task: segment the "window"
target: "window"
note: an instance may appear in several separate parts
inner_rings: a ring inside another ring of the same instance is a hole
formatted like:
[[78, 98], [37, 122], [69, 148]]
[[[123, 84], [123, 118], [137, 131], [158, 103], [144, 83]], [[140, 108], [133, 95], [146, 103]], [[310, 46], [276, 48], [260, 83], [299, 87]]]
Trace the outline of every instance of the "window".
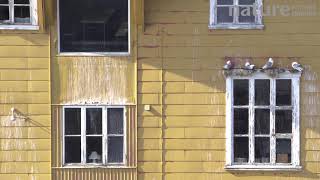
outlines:
[[95, 53], [96, 55], [109, 53], [122, 54], [120, 53], [129, 54], [129, 0], [60, 0], [59, 3], [59, 43], [59, 52], [61, 53], [74, 55], [75, 53], [83, 55], [84, 54], [91, 54]]
[[35, 30], [39, 29], [38, 25], [37, 8], [37, 0], [0, 0], [0, 29], [18, 29], [31, 30]]
[[258, 72], [249, 77], [243, 76], [231, 76], [227, 77], [227, 111], [226, 116], [227, 126], [226, 124], [227, 138], [226, 149], [227, 153], [226, 166], [227, 169], [295, 169], [300, 168], [299, 150], [300, 146], [299, 119], [299, 88], [300, 74], [292, 73], [280, 73], [277, 78], [270, 77], [264, 73]]
[[63, 158], [64, 165], [124, 165], [125, 161], [125, 111], [124, 107], [98, 107], [94, 106], [92, 107], [64, 107], [64, 123], [63, 139], [64, 143], [63, 150], [64, 153]]
[[209, 28], [216, 29], [263, 29], [262, 18], [262, 0], [211, 0], [210, 17], [210, 23]]

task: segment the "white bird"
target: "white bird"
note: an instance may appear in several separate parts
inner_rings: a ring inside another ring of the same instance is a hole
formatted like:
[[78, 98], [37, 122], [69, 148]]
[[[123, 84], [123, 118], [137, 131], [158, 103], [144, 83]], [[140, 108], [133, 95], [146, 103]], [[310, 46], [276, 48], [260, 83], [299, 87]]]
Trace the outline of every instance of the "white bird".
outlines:
[[246, 62], [245, 65], [245, 69], [249, 70], [253, 70], [255, 67], [255, 65], [254, 64], [250, 64], [250, 62]]
[[268, 59], [267, 63], [261, 68], [265, 70], [265, 69], [269, 69], [272, 68], [272, 67], [274, 63], [273, 59], [271, 58], [269, 58], [269, 61]]
[[302, 65], [297, 62], [293, 62], [292, 64], [292, 68], [300, 72], [304, 70], [303, 69]]
[[230, 60], [228, 61], [227, 61], [225, 65], [224, 64], [223, 69], [227, 70], [231, 69], [233, 65]]

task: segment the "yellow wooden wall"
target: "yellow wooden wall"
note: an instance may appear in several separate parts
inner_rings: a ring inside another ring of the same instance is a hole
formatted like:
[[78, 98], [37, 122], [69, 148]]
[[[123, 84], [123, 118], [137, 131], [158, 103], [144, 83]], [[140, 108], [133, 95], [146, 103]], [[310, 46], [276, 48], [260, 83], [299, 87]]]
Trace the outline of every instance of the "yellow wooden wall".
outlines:
[[[0, 33], [0, 179], [3, 180], [50, 180], [51, 176], [51, 159], [50, 155], [51, 151], [51, 138], [50, 134], [51, 130], [50, 107], [51, 102], [50, 97], [50, 61], [49, 35], [45, 25], [44, 1], [38, 0], [38, 9], [40, 30], [36, 31], [12, 30], [1, 30]], [[19, 111], [18, 116], [14, 122], [10, 121], [11, 109], [12, 107]]]
[[[303, 17], [277, 16], [264, 18], [265, 30], [208, 30], [209, 14], [209, 0], [144, 0], [144, 17], [145, 21], [144, 30], [138, 32], [138, 174], [139, 180], [179, 180], [240, 179], [244, 180], [267, 179], [287, 180], [314, 179], [320, 179], [320, 105], [319, 101], [320, 89], [319, 79], [320, 71], [320, 21], [318, 1], [308, 1], [292, 0], [278, 1], [274, 0], [264, 1], [266, 5], [284, 4], [295, 5], [305, 5], [309, 2], [314, 2], [319, 16], [309, 17]], [[277, 67], [290, 67], [291, 63], [297, 60], [306, 67], [301, 79], [301, 163], [304, 170], [297, 172], [229, 172], [224, 169], [225, 161], [225, 80], [221, 71], [226, 57], [236, 57], [238, 62], [244, 66], [244, 58], [251, 58], [253, 62], [258, 65], [264, 64], [268, 57], [274, 57]], [[144, 111], [144, 105], [151, 105], [151, 111]]]

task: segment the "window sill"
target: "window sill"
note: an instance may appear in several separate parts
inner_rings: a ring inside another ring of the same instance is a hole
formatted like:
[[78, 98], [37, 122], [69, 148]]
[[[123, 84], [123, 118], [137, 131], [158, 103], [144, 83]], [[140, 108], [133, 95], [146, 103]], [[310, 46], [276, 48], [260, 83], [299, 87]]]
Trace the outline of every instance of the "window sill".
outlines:
[[58, 53], [57, 56], [62, 57], [69, 57], [76, 56], [80, 57], [95, 56], [99, 57], [108, 56], [130, 56], [130, 53], [128, 52], [64, 52], [62, 53]]
[[97, 168], [98, 170], [98, 168], [103, 169], [116, 169], [121, 168], [119, 169], [123, 168], [121, 169], [134, 168], [132, 167], [128, 167], [122, 164], [116, 165], [117, 164], [111, 165], [106, 165], [96, 164], [98, 165], [93, 164], [89, 164], [87, 165], [65, 165], [61, 167], [56, 167], [54, 168], [69, 169], [93, 169]]
[[276, 166], [268, 165], [228, 165], [224, 167], [226, 168], [224, 169], [231, 171], [300, 171], [302, 170], [302, 166], [284, 165], [274, 165]]
[[260, 30], [264, 29], [264, 25], [256, 24], [245, 24], [241, 25], [240, 23], [240, 25], [230, 24], [216, 24], [214, 25], [209, 25], [209, 29], [225, 29], [232, 30], [243, 29], [245, 30], [256, 29]]
[[35, 25], [0, 25], [0, 30], [39, 30], [39, 26]]

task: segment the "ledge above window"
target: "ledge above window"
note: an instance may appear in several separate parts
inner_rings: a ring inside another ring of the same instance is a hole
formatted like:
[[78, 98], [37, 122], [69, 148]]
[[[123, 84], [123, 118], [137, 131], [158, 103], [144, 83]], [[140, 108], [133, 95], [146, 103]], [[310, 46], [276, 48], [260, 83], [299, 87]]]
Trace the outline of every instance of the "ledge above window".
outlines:
[[37, 25], [0, 25], [0, 30], [39, 30], [39, 26]]
[[302, 166], [294, 165], [226, 165], [225, 168], [226, 170], [235, 171], [300, 171], [302, 170]]
[[209, 27], [209, 29], [227, 29], [231, 30], [244, 29], [256, 29], [260, 30], [264, 29], [264, 25], [262, 24], [242, 24], [244, 25], [238, 24], [211, 24], [207, 27]]

